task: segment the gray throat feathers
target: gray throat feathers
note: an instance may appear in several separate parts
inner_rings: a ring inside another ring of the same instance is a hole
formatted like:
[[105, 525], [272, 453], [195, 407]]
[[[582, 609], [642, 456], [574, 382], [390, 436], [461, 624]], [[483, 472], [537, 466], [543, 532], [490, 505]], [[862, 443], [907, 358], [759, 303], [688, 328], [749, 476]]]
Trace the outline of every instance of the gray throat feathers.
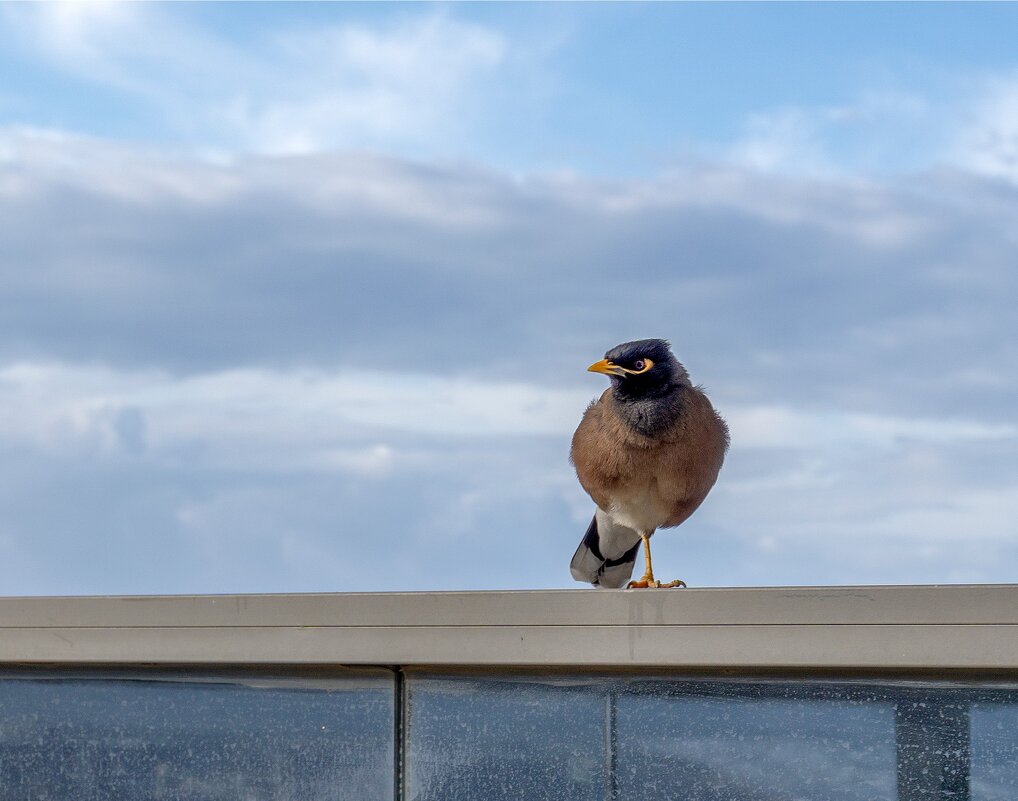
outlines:
[[652, 397], [634, 398], [614, 393], [615, 397], [617, 412], [623, 421], [641, 435], [652, 437], [671, 427], [680, 417], [684, 408], [685, 392], [690, 388], [682, 384], [673, 384], [663, 393]]

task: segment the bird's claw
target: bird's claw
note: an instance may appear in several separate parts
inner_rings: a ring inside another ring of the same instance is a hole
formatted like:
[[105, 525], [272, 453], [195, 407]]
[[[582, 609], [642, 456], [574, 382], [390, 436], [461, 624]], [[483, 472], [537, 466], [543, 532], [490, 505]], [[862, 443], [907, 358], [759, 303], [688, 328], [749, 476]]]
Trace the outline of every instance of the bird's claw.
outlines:
[[645, 576], [638, 580], [629, 582], [626, 589], [655, 588], [673, 588], [680, 587], [684, 588], [688, 585], [682, 580], [676, 580], [666, 583], [655, 580], [652, 576]]

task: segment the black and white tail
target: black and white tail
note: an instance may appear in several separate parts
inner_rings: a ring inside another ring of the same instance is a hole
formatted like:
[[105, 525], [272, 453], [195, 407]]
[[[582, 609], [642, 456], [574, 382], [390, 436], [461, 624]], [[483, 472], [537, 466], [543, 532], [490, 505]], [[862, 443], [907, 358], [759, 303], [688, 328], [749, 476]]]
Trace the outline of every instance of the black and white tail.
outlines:
[[614, 523], [599, 507], [570, 563], [570, 570], [574, 580], [588, 582], [596, 586], [611, 588], [624, 587], [631, 578], [641, 540], [640, 535], [633, 529]]

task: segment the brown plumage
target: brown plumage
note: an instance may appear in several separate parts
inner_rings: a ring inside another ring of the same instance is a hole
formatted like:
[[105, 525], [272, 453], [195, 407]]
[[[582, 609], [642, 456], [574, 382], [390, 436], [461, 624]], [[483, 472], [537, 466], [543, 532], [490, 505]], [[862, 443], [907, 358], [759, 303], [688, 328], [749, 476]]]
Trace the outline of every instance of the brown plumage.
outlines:
[[618, 346], [589, 369], [611, 375], [613, 385], [588, 407], [572, 439], [571, 457], [580, 482], [599, 508], [570, 566], [575, 579], [603, 586], [621, 586], [630, 578], [640, 542], [644, 543], [647, 568], [645, 577], [631, 586], [663, 586], [654, 580], [649, 553], [649, 538], [657, 528], [672, 528], [682, 523], [699, 507], [716, 481], [728, 444], [728, 428], [700, 387], [694, 386], [664, 340], [643, 340]]

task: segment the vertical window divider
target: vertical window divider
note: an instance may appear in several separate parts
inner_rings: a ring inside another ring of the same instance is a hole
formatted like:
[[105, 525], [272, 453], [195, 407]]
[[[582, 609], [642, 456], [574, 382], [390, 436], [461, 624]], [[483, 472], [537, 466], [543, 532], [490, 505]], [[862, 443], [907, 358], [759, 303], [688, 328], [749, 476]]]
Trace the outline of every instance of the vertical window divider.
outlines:
[[611, 682], [608, 686], [605, 698], [606, 705], [605, 718], [605, 795], [606, 801], [617, 801], [618, 797], [617, 764], [617, 686], [615, 682]]
[[393, 801], [406, 801], [406, 761], [407, 745], [406, 741], [407, 727], [407, 716], [406, 679], [405, 674], [401, 666], [393, 666], [392, 670], [394, 675], [394, 692], [393, 781]]

